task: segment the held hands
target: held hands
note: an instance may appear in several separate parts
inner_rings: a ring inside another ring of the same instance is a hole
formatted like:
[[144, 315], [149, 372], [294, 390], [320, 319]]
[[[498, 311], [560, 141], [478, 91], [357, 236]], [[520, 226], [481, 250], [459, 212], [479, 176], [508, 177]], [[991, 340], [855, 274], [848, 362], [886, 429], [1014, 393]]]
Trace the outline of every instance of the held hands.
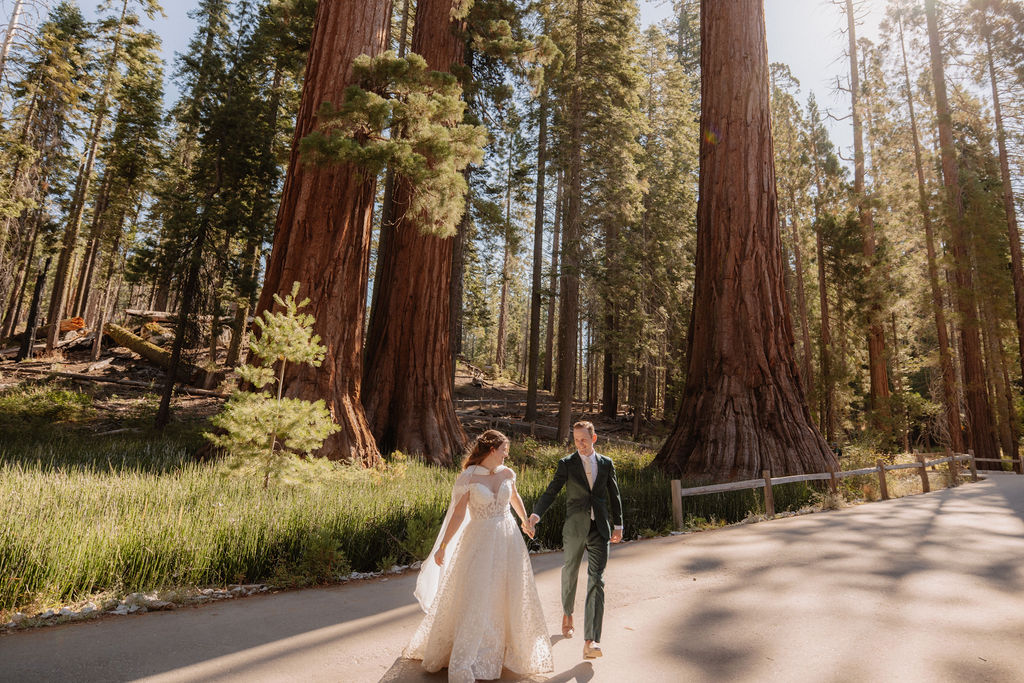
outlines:
[[523, 531], [529, 538], [533, 539], [535, 536], [535, 525], [532, 521], [532, 519], [527, 519], [522, 522], [521, 527]]
[[610, 542], [614, 544], [622, 542], [622, 529], [614, 529], [611, 535]]
[[539, 515], [531, 514], [522, 524], [523, 531], [532, 539], [535, 537], [536, 529], [536, 524], [540, 519]]

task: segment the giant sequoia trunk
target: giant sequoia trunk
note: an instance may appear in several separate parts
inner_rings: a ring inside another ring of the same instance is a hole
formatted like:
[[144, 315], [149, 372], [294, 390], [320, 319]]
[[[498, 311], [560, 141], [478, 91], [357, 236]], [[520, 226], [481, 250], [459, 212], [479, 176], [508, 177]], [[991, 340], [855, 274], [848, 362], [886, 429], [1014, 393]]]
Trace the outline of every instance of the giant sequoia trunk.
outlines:
[[287, 294], [296, 280], [303, 285], [299, 295], [312, 301], [306, 310], [316, 318], [315, 330], [328, 350], [321, 368], [290, 364], [284, 383], [284, 396], [307, 399], [324, 399], [341, 430], [329, 438], [318, 453], [323, 456], [372, 464], [380, 458], [360, 402], [362, 367], [361, 359], [370, 246], [370, 223], [376, 184], [351, 165], [320, 167], [303, 164], [299, 157], [298, 142], [315, 128], [317, 110], [324, 101], [340, 106], [345, 87], [350, 84], [352, 61], [361, 54], [380, 55], [386, 47], [385, 36], [391, 13], [391, 1], [361, 3], [344, 0], [322, 0], [317, 8], [292, 152], [276, 225], [274, 244], [256, 314], [274, 307], [273, 294]]
[[[393, 199], [396, 217], [393, 229], [385, 232], [376, 304], [371, 312], [366, 347], [363, 403], [372, 432], [382, 452], [399, 450], [442, 465], [455, 461], [466, 445], [466, 436], [456, 416], [451, 387], [452, 367], [449, 296], [454, 241], [422, 233], [416, 218], [405, 213], [413, 191], [408, 179], [397, 175]], [[419, 0], [412, 40], [412, 52], [422, 55], [432, 69], [446, 72], [464, 60], [464, 44], [451, 23], [452, 0]]]
[[[950, 249], [952, 253], [956, 291], [955, 299], [959, 318], [963, 381], [969, 421], [969, 435], [976, 457], [986, 459], [999, 458], [990, 405], [987, 398], [985, 376], [982, 360], [978, 315], [974, 300], [973, 279], [962, 193], [952, 130], [952, 120], [947, 97], [942, 50], [938, 29], [938, 18], [935, 0], [926, 0], [925, 5], [928, 29], [932, 72], [938, 127], [942, 174], [945, 185], [951, 236]], [[988, 467], [990, 463], [979, 463], [983, 467]]]
[[688, 375], [675, 428], [653, 462], [673, 474], [715, 480], [756, 477], [765, 469], [777, 475], [835, 470], [839, 466], [811, 419], [793, 351], [793, 328], [786, 300], [772, 149], [763, 0], [702, 0], [701, 53], [702, 83], [700, 169], [695, 293], [688, 343]]

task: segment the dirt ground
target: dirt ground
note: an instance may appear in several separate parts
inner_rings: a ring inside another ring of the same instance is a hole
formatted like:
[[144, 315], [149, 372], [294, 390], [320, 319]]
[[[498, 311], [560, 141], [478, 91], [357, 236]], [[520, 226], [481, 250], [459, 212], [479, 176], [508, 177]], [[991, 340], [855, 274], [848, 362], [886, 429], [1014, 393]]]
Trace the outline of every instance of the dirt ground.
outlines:
[[[82, 375], [95, 380], [62, 378], [81, 387], [93, 396], [96, 410], [96, 428], [113, 427], [128, 413], [136, 414], [162, 390], [165, 371], [124, 347], [104, 348], [100, 361], [92, 362], [88, 345], [77, 348], [58, 350], [54, 355], [16, 363], [10, 357], [0, 358], [0, 392], [26, 382], [36, 382], [54, 372]], [[505, 379], [491, 380], [476, 368], [460, 362], [456, 370], [454, 394], [456, 409], [467, 432], [473, 435], [491, 426], [527, 433], [531, 430], [524, 424], [527, 390], [525, 386]], [[197, 387], [181, 386], [174, 403], [179, 419], [202, 419], [216, 413], [222, 404], [226, 388], [222, 386], [196, 391]], [[592, 421], [601, 435], [618, 440], [632, 440], [632, 418], [625, 414], [612, 421], [600, 414], [600, 405], [576, 402], [573, 419]], [[557, 425], [558, 405], [552, 392], [540, 390], [538, 394], [539, 416], [533, 433], [539, 438], [551, 438]], [[640, 442], [656, 441], [667, 431], [668, 425], [660, 422], [644, 422]], [[201, 366], [204, 359], [201, 354], [191, 362]], [[134, 385], [112, 383], [107, 380], [128, 381]]]
[[[524, 421], [527, 396], [527, 386], [508, 380], [502, 379], [492, 380], [484, 377], [480, 371], [463, 363], [459, 363], [455, 377], [455, 396], [457, 410], [465, 428], [472, 432], [481, 431], [495, 420], [504, 420], [517, 423]], [[632, 440], [632, 417], [621, 413], [617, 419], [611, 420], [602, 415], [600, 403], [575, 402], [573, 420], [587, 420], [593, 422], [598, 433], [605, 436], [621, 440]], [[542, 428], [537, 435], [543, 437], [558, 426], [558, 406], [554, 395], [551, 391], [538, 390], [538, 419], [535, 423]], [[642, 423], [639, 442], [657, 442], [667, 434], [671, 425], [660, 421]], [[499, 423], [499, 428], [506, 425]]]

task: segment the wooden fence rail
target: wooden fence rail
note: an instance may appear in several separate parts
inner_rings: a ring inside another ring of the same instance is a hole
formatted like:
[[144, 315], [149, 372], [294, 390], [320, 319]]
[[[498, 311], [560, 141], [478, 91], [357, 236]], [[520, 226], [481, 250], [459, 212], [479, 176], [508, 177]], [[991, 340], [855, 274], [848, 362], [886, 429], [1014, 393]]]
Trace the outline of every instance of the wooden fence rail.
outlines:
[[764, 494], [766, 516], [770, 518], [775, 516], [773, 486], [810, 481], [829, 481], [831, 489], [835, 490], [838, 480], [854, 476], [877, 474], [882, 500], [889, 498], [885, 472], [907, 469], [918, 469], [921, 477], [923, 492], [930, 492], [927, 468], [948, 465], [950, 474], [955, 480], [959, 475], [959, 463], [964, 462], [968, 463], [973, 482], [978, 480], [975, 457], [972, 450], [965, 454], [953, 454], [947, 451], [947, 456], [927, 461], [926, 456], [939, 454], [917, 454], [917, 463], [887, 464], [884, 459], [879, 459], [874, 467], [843, 471], [794, 475], [772, 478], [768, 471], [763, 471], [763, 478], [684, 488], [678, 479], [671, 481], [671, 500], [675, 527], [680, 530], [683, 525], [682, 501], [683, 497], [761, 488]]

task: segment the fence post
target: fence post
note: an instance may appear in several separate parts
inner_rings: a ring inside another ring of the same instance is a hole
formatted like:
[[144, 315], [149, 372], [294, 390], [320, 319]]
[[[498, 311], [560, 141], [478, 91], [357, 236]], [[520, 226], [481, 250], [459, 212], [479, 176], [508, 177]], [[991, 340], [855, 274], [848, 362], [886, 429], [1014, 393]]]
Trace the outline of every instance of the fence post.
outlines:
[[949, 472], [951, 479], [951, 485], [955, 487], [959, 484], [959, 467], [956, 459], [950, 448], [945, 449], [946, 456], [950, 458], [949, 465]]
[[876, 462], [878, 476], [880, 489], [880, 493], [882, 500], [888, 500], [889, 496], [885, 474], [885, 466], [884, 459], [879, 458]]
[[919, 464], [923, 493], [930, 493], [930, 484], [925, 463], [925, 458], [924, 454], [918, 454], [916, 458]]
[[768, 518], [773, 518], [775, 514], [774, 500], [770, 472], [767, 470], [763, 470], [764, 486], [765, 511]]
[[838, 482], [835, 470], [828, 473], [830, 474], [829, 485], [830, 490], [834, 495], [838, 490]]
[[673, 519], [676, 530], [681, 530], [683, 526], [682, 497], [681, 492], [681, 480], [675, 479], [671, 481], [671, 488]]
[[975, 457], [973, 449], [969, 449], [967, 453], [969, 457], [969, 465], [971, 473], [972, 481], [976, 482], [979, 480], [977, 472]]

